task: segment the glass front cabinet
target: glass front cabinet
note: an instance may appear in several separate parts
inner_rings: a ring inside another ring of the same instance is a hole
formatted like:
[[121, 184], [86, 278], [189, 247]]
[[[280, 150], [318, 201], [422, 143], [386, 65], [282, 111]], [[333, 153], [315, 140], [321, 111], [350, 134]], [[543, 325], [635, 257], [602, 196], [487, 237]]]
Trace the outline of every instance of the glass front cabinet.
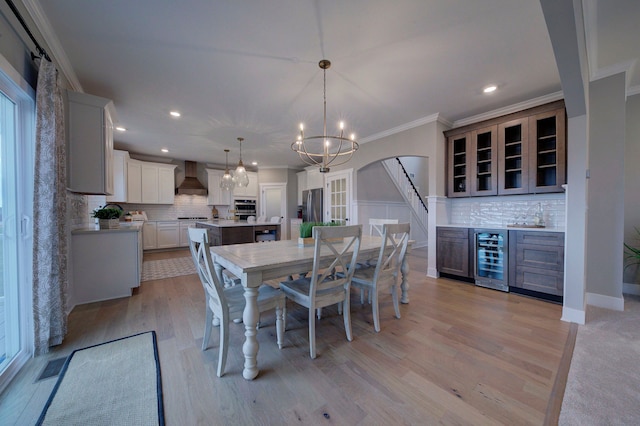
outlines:
[[566, 181], [566, 115], [563, 100], [478, 123], [444, 132], [448, 145], [448, 197], [456, 197], [521, 194], [551, 192], [563, 192], [562, 186]]

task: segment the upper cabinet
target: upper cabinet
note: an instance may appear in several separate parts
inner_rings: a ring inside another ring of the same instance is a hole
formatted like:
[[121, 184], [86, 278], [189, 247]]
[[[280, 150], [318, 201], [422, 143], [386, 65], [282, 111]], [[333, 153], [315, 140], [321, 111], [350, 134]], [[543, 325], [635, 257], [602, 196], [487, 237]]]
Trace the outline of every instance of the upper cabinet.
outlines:
[[446, 131], [448, 164], [448, 197], [521, 194], [548, 192], [562, 192], [562, 186], [566, 181], [566, 115], [563, 101], [558, 101], [516, 113], [463, 127]]
[[67, 186], [70, 191], [85, 194], [96, 194], [111, 195], [113, 191], [113, 169], [112, 165], [113, 149], [113, 119], [115, 112], [112, 102], [107, 99], [83, 93], [70, 91], [65, 92], [65, 124], [67, 147]]
[[117, 203], [122, 202], [127, 202], [127, 162], [129, 159], [129, 155], [127, 151], [115, 150], [113, 152], [113, 191], [112, 195], [106, 197], [106, 202], [113, 202]]
[[160, 163], [144, 162], [130, 159], [127, 164], [127, 202], [131, 203], [152, 204], [173, 204], [175, 191], [175, 171], [176, 165]]
[[253, 172], [247, 171], [249, 179], [249, 184], [245, 187], [235, 187], [233, 190], [233, 198], [242, 198], [246, 197], [251, 198], [257, 198], [259, 190], [258, 181], [258, 176], [257, 172]]
[[231, 199], [232, 191], [220, 188], [220, 184], [224, 171], [222, 170], [206, 169], [207, 174], [208, 178], [208, 198], [207, 205], [231, 205]]

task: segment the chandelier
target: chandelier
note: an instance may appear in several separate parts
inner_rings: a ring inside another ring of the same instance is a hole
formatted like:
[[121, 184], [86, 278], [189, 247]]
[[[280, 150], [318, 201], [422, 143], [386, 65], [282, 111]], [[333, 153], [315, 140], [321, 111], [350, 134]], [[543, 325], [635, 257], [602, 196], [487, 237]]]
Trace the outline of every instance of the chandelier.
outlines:
[[327, 135], [326, 112], [326, 70], [332, 65], [329, 60], [324, 59], [319, 62], [319, 66], [323, 71], [323, 136], [305, 136], [304, 131], [304, 125], [300, 123], [300, 132], [296, 141], [291, 144], [291, 148], [299, 155], [302, 161], [309, 165], [318, 166], [321, 173], [325, 173], [330, 171], [329, 165], [337, 166], [345, 163], [350, 160], [354, 152], [358, 149], [359, 145], [355, 140], [355, 135], [351, 134], [349, 138], [344, 137], [344, 122], [339, 123], [340, 134], [335, 136]]
[[242, 150], [241, 145], [244, 138], [238, 137], [237, 139], [240, 145], [240, 152], [239, 161], [237, 166], [234, 172], [232, 180], [236, 187], [244, 187], [248, 186], [249, 178], [246, 170], [243, 164], [242, 159]]
[[226, 190], [232, 190], [235, 186], [231, 175], [229, 171], [228, 164], [228, 154], [230, 150], [228, 149], [224, 149], [226, 157], [225, 162], [225, 172], [220, 182], [220, 188]]

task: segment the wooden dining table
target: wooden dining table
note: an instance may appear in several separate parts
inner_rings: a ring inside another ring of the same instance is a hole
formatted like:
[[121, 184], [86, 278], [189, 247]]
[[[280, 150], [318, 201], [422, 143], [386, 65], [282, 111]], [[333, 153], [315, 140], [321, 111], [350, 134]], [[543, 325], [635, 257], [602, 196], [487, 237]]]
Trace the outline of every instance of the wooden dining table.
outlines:
[[[246, 304], [243, 313], [243, 321], [245, 328], [245, 340], [242, 348], [245, 359], [243, 373], [243, 377], [248, 380], [254, 379], [258, 374], [257, 357], [259, 346], [257, 339], [257, 327], [259, 316], [257, 302], [258, 288], [264, 281], [276, 279], [285, 279], [289, 276], [297, 274], [303, 274], [312, 270], [314, 258], [314, 246], [299, 246], [297, 240], [282, 240], [277, 241], [215, 246], [210, 248], [216, 272], [221, 280], [223, 270], [226, 269], [239, 278], [244, 289]], [[368, 259], [376, 257], [383, 239], [379, 236], [362, 235], [358, 259]], [[409, 270], [405, 256], [401, 269], [402, 274], [401, 291], [401, 303], [409, 303], [408, 290], [408, 278]], [[331, 258], [331, 254], [327, 253], [327, 267]]]

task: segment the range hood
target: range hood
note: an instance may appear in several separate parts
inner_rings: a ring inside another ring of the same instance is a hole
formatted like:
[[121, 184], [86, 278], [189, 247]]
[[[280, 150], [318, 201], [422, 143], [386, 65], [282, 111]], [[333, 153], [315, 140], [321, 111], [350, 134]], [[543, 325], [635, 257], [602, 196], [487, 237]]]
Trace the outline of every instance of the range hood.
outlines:
[[192, 161], [185, 161], [185, 177], [184, 181], [180, 184], [176, 190], [176, 194], [181, 195], [207, 195], [208, 191], [200, 182], [197, 178], [197, 163]]

